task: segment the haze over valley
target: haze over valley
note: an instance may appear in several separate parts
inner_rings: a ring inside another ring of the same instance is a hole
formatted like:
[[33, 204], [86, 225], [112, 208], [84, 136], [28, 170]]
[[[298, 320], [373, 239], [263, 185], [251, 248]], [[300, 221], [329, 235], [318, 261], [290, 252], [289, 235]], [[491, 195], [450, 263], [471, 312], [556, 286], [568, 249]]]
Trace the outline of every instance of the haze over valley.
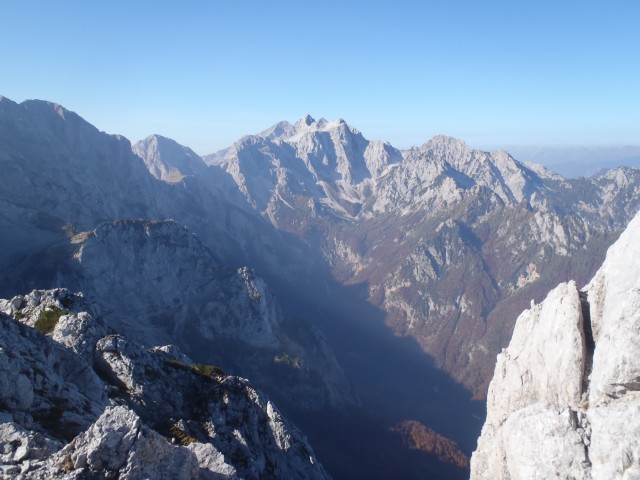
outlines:
[[295, 123], [281, 122], [257, 135], [244, 136], [225, 151], [202, 158], [170, 139], [153, 135], [133, 145], [123, 137], [104, 134], [65, 107], [43, 101], [16, 103], [4, 97], [0, 102], [3, 181], [1, 219], [3, 232], [1, 291], [17, 308], [25, 302], [14, 295], [65, 288], [85, 294], [92, 316], [129, 340], [150, 347], [171, 344], [192, 361], [247, 378], [266, 393], [304, 430], [329, 473], [338, 478], [417, 478], [427, 472], [434, 478], [464, 478], [484, 416], [483, 406], [497, 353], [508, 344], [517, 314], [559, 282], [574, 279], [583, 285], [596, 272], [606, 251], [638, 209], [640, 202], [639, 171], [621, 166], [594, 178], [566, 179], [540, 166], [520, 163], [504, 151], [486, 152], [471, 149], [461, 140], [437, 135], [418, 148], [400, 150], [385, 142], [370, 141], [343, 120], [328, 121], [305, 116]]

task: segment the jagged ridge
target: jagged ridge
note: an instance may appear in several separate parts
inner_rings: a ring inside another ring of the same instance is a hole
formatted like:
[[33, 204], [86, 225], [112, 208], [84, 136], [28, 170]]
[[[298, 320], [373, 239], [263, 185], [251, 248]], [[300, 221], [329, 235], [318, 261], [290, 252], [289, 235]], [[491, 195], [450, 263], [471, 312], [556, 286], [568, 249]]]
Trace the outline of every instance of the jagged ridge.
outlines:
[[[91, 476], [127, 478], [306, 478], [323, 479], [328, 477], [299, 431], [282, 417], [273, 404], [246, 380], [225, 375], [218, 370], [194, 364], [172, 346], [147, 350], [117, 334], [109, 333], [83, 296], [59, 290], [39, 291], [0, 302], [0, 319], [3, 334], [0, 338], [0, 405], [2, 420], [0, 432], [2, 476], [22, 475], [26, 478], [86, 478]], [[38, 320], [47, 311], [59, 312], [49, 338], [38, 332]]]

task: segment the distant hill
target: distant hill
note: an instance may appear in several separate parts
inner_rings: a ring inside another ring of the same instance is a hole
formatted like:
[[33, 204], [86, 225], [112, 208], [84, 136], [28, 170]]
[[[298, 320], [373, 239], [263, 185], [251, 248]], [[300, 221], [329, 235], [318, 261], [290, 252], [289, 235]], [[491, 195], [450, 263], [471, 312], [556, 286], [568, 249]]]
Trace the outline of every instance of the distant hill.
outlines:
[[640, 146], [612, 146], [610, 147], [508, 147], [507, 149], [513, 157], [521, 161], [541, 164], [567, 178], [574, 178], [584, 176], [592, 176], [600, 173], [604, 170], [622, 166], [640, 168]]

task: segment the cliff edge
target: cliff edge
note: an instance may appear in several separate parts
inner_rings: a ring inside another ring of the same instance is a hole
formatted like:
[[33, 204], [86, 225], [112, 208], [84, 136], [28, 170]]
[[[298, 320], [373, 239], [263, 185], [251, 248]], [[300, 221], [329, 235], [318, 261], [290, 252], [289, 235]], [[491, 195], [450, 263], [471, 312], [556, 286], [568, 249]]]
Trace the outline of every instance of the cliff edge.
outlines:
[[608, 251], [603, 265], [585, 288], [580, 291], [574, 282], [563, 283], [550, 292], [544, 302], [525, 311], [518, 318], [510, 345], [498, 357], [487, 400], [487, 418], [471, 461], [471, 480], [546, 479], [640, 479], [640, 213], [630, 223], [619, 239]]

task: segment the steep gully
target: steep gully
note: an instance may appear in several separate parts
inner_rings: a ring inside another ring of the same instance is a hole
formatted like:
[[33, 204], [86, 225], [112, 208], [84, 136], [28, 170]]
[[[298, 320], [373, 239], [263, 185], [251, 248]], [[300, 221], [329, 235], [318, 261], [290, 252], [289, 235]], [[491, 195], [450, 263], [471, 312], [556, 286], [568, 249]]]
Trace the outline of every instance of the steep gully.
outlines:
[[595, 351], [595, 342], [593, 334], [590, 311], [590, 306], [587, 292], [580, 291], [579, 294], [582, 316], [582, 326], [585, 343], [585, 363], [583, 377], [583, 384], [582, 389], [583, 395], [588, 394], [589, 383], [589, 379], [593, 365], [593, 358]]
[[[589, 387], [590, 377], [593, 366], [593, 359], [596, 345], [594, 340], [590, 310], [590, 306], [587, 292], [579, 291], [579, 298], [581, 307], [582, 319], [582, 331], [584, 338], [584, 365], [582, 383], [582, 395], [584, 399], [588, 399], [589, 393]], [[589, 452], [589, 443], [588, 434], [584, 444], [585, 457], [590, 467]], [[579, 425], [578, 412], [572, 411], [572, 416], [575, 428]]]

